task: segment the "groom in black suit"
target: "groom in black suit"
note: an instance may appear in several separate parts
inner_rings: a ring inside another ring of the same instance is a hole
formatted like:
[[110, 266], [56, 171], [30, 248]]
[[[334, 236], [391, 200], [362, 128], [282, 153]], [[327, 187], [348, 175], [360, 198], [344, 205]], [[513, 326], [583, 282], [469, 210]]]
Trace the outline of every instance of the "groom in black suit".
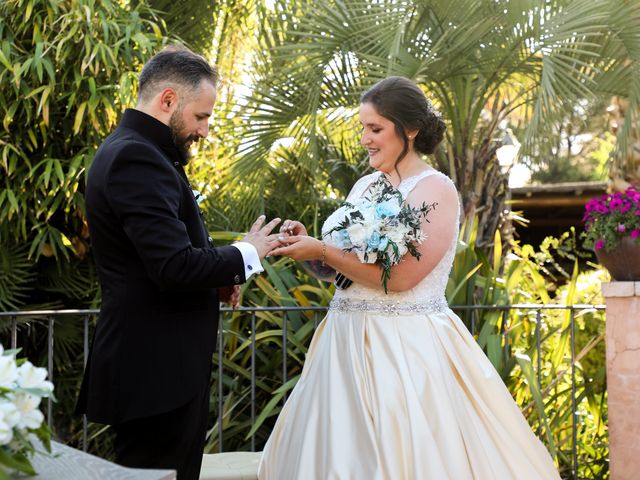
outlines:
[[[280, 219], [275, 219], [263, 227], [264, 217], [260, 217], [243, 240], [230, 246], [214, 247], [201, 218], [197, 202], [184, 170], [191, 144], [207, 136], [209, 119], [215, 102], [218, 78], [216, 70], [201, 57], [185, 49], [171, 48], [158, 53], [144, 66], [139, 79], [139, 98], [135, 109], [126, 109], [119, 125], [98, 149], [88, 175], [86, 191], [86, 207], [92, 245], [102, 288], [102, 306], [78, 402], [78, 412], [87, 414], [89, 420], [112, 425], [116, 433], [115, 446], [117, 463], [132, 467], [177, 469], [179, 480], [198, 479], [209, 410], [209, 386], [212, 357], [216, 344], [219, 301], [228, 300], [237, 304], [238, 286], [252, 274], [262, 272], [260, 260], [277, 245], [276, 235], [269, 235]], [[220, 298], [219, 291], [226, 292], [225, 298]]]

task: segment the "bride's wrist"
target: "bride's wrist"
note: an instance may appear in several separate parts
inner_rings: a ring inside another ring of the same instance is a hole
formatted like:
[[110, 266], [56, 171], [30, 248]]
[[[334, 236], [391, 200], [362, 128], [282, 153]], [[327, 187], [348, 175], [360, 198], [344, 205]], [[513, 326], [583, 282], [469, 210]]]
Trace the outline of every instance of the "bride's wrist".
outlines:
[[319, 254], [317, 258], [321, 263], [324, 267], [325, 264], [326, 256], [327, 245], [325, 241], [323, 240], [318, 240], [319, 244]]

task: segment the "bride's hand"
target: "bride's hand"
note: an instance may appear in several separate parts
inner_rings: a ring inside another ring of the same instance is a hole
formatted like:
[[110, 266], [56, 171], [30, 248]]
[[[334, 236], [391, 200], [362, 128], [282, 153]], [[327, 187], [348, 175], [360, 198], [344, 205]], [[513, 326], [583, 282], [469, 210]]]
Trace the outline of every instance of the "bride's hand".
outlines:
[[296, 236], [292, 236], [279, 238], [280, 242], [283, 246], [276, 248], [269, 253], [269, 256], [287, 256], [297, 261], [303, 261], [320, 259], [322, 257], [323, 245], [320, 240], [304, 235], [300, 235]]
[[280, 233], [290, 236], [297, 236], [302, 235], [306, 236], [308, 235], [307, 231], [305, 227], [301, 222], [294, 220], [286, 219], [282, 224], [280, 229]]

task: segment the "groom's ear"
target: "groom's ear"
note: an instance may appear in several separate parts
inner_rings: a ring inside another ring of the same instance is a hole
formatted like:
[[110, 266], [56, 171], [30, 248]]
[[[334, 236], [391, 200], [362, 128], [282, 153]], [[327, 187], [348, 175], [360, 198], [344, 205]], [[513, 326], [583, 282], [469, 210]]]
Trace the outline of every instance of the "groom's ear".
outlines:
[[159, 100], [160, 104], [159, 107], [163, 113], [171, 114], [176, 108], [178, 104], [178, 96], [176, 90], [170, 87], [165, 87], [159, 95]]

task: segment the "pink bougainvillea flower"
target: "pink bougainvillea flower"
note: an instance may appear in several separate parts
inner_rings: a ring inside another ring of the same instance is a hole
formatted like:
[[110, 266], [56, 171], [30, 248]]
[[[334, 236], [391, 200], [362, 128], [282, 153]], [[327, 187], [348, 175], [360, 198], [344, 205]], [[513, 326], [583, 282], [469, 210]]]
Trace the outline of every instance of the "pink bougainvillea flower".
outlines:
[[631, 230], [630, 237], [633, 239], [638, 239], [636, 238], [640, 237], [640, 229], [636, 229], [632, 231]]
[[603, 239], [599, 239], [594, 245], [595, 249], [599, 250], [603, 249], [605, 245], [605, 241]]
[[626, 230], [626, 226], [623, 224], [618, 224], [617, 229], [618, 232], [624, 232]]

